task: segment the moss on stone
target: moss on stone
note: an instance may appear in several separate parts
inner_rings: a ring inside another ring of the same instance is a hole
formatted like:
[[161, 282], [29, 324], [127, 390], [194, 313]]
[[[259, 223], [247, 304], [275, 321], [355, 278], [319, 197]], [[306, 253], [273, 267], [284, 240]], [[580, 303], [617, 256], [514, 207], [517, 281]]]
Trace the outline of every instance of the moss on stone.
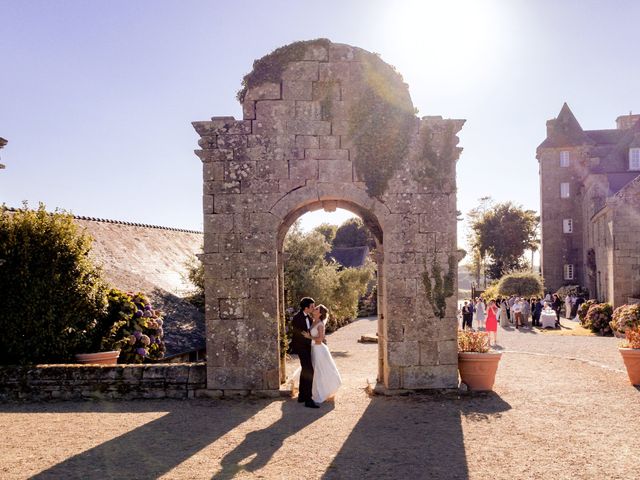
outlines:
[[242, 87], [237, 94], [237, 98], [240, 103], [243, 103], [247, 91], [252, 88], [259, 86], [265, 83], [279, 83], [282, 78], [282, 74], [287, 65], [292, 62], [302, 61], [309, 46], [320, 46], [328, 48], [331, 43], [328, 39], [321, 38], [313, 40], [295, 42], [277, 49], [261, 58], [254, 61], [252, 71], [243, 77], [242, 83]]
[[387, 189], [388, 183], [408, 153], [411, 139], [417, 124], [417, 120], [407, 87], [399, 73], [391, 66], [382, 61], [379, 56], [359, 50], [358, 55], [362, 72], [362, 89], [353, 101], [349, 114], [349, 138], [355, 147], [354, 164], [358, 176], [364, 180], [370, 195], [380, 197]]
[[413, 172], [414, 179], [419, 183], [426, 184], [441, 189], [448, 178], [457, 155], [454, 138], [455, 136], [453, 125], [447, 125], [445, 129], [442, 148], [438, 150], [434, 148], [433, 141], [434, 133], [432, 129], [427, 126], [422, 126], [419, 137], [419, 152], [418, 167]]
[[443, 276], [442, 268], [437, 259], [437, 254], [434, 254], [431, 269], [431, 275], [425, 259], [425, 270], [422, 275], [422, 279], [427, 300], [431, 305], [435, 316], [440, 318], [444, 318], [446, 314], [446, 299], [450, 297], [454, 294], [454, 282], [457, 265], [456, 255], [450, 254], [448, 258], [448, 272]]

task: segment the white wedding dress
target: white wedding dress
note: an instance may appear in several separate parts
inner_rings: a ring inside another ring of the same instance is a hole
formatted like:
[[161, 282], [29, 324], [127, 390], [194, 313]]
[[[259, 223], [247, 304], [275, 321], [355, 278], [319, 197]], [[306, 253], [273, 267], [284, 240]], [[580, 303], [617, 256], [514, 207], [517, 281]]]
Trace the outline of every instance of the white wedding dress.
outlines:
[[[314, 372], [312, 388], [312, 398], [314, 402], [321, 403], [334, 395], [342, 383], [341, 378], [334, 361], [328, 348], [324, 343], [317, 344], [312, 341], [311, 355]], [[318, 326], [314, 326], [310, 331], [312, 338], [318, 337]]]

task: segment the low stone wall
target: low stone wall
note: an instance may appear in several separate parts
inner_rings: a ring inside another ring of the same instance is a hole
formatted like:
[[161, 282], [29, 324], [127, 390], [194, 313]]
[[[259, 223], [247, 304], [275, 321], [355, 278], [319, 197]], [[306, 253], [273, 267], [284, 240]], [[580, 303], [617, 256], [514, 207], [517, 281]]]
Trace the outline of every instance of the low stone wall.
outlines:
[[24, 366], [0, 366], [0, 401], [34, 401], [96, 399], [110, 400], [153, 399], [163, 398], [182, 399], [193, 398], [206, 388], [206, 363], [183, 363], [178, 364], [108, 365], [46, 365]]

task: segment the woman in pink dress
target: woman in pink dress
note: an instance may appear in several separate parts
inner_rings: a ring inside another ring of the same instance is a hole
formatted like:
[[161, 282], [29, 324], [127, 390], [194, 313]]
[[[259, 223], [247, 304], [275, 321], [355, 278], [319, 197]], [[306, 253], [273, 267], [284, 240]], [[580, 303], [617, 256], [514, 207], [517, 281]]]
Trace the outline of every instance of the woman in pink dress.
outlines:
[[[489, 342], [489, 346], [495, 346], [497, 343], [497, 326], [498, 324], [497, 319], [497, 315], [498, 309], [494, 300], [490, 300], [487, 310], [486, 326], [486, 330], [488, 334]], [[491, 338], [493, 334], [493, 345], [491, 342]]]

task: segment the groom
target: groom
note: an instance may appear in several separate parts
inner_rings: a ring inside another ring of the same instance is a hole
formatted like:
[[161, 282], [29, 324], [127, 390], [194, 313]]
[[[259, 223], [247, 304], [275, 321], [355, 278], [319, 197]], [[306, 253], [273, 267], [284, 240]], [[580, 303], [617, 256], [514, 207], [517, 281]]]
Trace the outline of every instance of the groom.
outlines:
[[315, 303], [313, 299], [309, 297], [303, 297], [300, 302], [300, 310], [292, 319], [293, 332], [292, 341], [292, 351], [298, 354], [301, 366], [301, 372], [299, 384], [299, 389], [298, 402], [304, 402], [306, 408], [320, 408], [312, 399], [312, 388], [314, 371], [311, 358], [311, 337], [309, 331], [312, 325], [311, 312], [315, 307]]

